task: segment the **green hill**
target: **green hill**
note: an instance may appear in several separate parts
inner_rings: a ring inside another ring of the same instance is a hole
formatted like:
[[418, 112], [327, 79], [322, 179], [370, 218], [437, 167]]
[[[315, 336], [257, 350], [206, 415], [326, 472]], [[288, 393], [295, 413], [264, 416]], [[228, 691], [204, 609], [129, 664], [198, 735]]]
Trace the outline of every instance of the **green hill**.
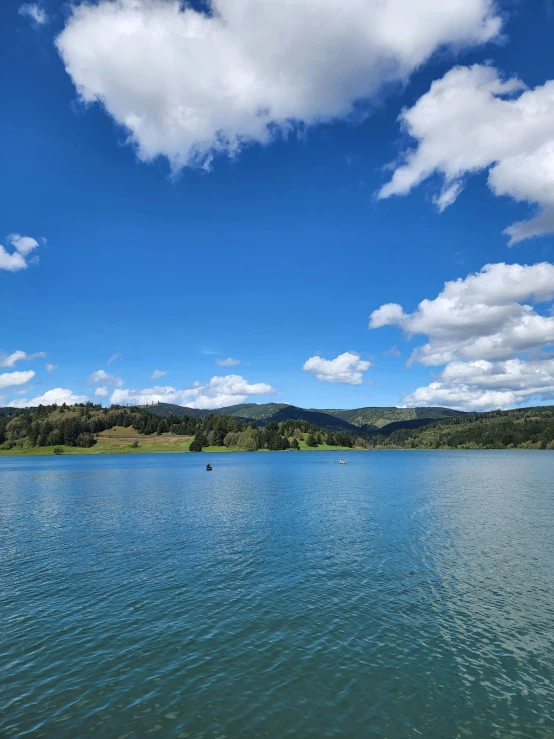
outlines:
[[[438, 419], [421, 426], [422, 419], [405, 422], [401, 428], [399, 424], [390, 424], [368, 438], [375, 448], [462, 449], [492, 449], [517, 448], [554, 449], [554, 406], [540, 406], [500, 411], [495, 411], [476, 413], [468, 413], [454, 417]], [[407, 423], [413, 424], [407, 427]]]
[[[0, 453], [50, 453], [54, 450], [98, 449], [99, 453], [118, 450], [122, 444], [130, 450], [153, 448], [149, 439], [156, 437], [156, 445], [163, 451], [210, 448], [251, 450], [262, 449], [277, 450], [286, 449], [354, 447], [429, 449], [487, 449], [518, 448], [554, 449], [554, 406], [543, 406], [502, 411], [460, 413], [441, 408], [419, 409], [374, 408], [339, 411], [358, 421], [373, 419], [376, 423], [357, 426], [328, 412], [304, 409], [285, 404], [243, 404], [216, 411], [183, 408], [169, 404], [144, 407], [101, 406], [88, 403], [74, 406], [41, 406], [30, 409], [0, 409]], [[376, 425], [380, 420], [387, 422], [380, 429]], [[418, 418], [418, 414], [435, 417]]]
[[[312, 413], [284, 405], [277, 405], [266, 410], [272, 421], [236, 417], [232, 412], [222, 413], [200, 410], [187, 415], [188, 409], [170, 405], [155, 406], [156, 412], [151, 412], [151, 407], [103, 406], [89, 403], [72, 406], [43, 406], [0, 413], [0, 453], [75, 453], [75, 449], [92, 450], [96, 453], [145, 450], [156, 451], [185, 451], [198, 452], [204, 449], [255, 451], [261, 449], [268, 450], [337, 449], [366, 447], [367, 442], [358, 429], [339, 419], [319, 413]], [[232, 409], [239, 413], [259, 413], [260, 409], [246, 406]], [[321, 418], [331, 429], [313, 423]]]
[[272, 422], [279, 422], [291, 419], [304, 420], [332, 432], [341, 431], [353, 434], [374, 431], [393, 423], [400, 424], [420, 419], [427, 423], [435, 419], [461, 415], [461, 411], [438, 407], [422, 408], [370, 407], [349, 410], [334, 409], [330, 410], [306, 409], [287, 404], [273, 403], [260, 404], [250, 403], [240, 404], [214, 410], [200, 410], [163, 403], [146, 408], [151, 413], [167, 417], [171, 415], [181, 417], [185, 415], [200, 418], [215, 413], [219, 415], [231, 415], [242, 421], [253, 421], [262, 426]]
[[462, 411], [439, 407], [424, 407], [408, 408], [386, 407], [365, 407], [351, 410], [331, 409], [325, 409], [320, 412], [332, 415], [358, 427], [369, 426], [380, 428], [392, 423], [411, 421], [418, 419], [438, 419], [462, 415]]

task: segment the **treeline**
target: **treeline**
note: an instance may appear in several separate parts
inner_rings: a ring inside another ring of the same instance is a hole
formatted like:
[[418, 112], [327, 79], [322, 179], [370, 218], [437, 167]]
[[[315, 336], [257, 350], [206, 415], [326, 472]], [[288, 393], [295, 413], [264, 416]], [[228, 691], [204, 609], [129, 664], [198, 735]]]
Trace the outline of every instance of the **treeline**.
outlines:
[[200, 418], [188, 416], [158, 416], [141, 407], [114, 406], [107, 408], [89, 403], [72, 406], [43, 406], [24, 410], [10, 409], [10, 414], [0, 414], [0, 448], [4, 449], [63, 445], [86, 448], [94, 445], [98, 434], [116, 427], [132, 428], [138, 433], [148, 435], [159, 435], [164, 434], [194, 436], [191, 451], [199, 451], [208, 446], [224, 446], [247, 450], [268, 449], [275, 450], [300, 448], [299, 441], [307, 435], [307, 445], [315, 448], [322, 443], [350, 447], [355, 446], [356, 440], [353, 436], [344, 433], [332, 434], [317, 426], [303, 420], [289, 420], [259, 428], [255, 422], [240, 422], [234, 416], [213, 414]]
[[370, 438], [371, 445], [375, 448], [492, 449], [517, 448], [540, 449], [554, 449], [554, 408], [549, 406], [480, 413], [472, 413], [441, 420], [419, 428], [400, 429], [388, 434], [373, 434]]
[[[10, 415], [0, 416], [0, 446], [5, 449], [16, 447], [37, 447], [63, 445], [86, 448], [94, 445], [98, 434], [118, 426], [126, 428], [131, 427], [140, 434], [151, 435], [170, 433], [177, 435], [194, 435], [199, 429], [202, 423], [202, 419], [175, 416], [166, 418], [153, 415], [143, 408], [136, 407], [114, 406], [107, 408], [89, 403], [73, 406], [40, 406], [36, 408], [16, 411]], [[241, 425], [234, 418], [230, 418], [229, 430], [241, 430]]]
[[94, 436], [117, 425], [123, 426], [146, 427], [148, 420], [147, 415], [140, 409], [121, 407], [104, 408], [99, 405], [88, 403], [76, 406], [41, 406], [31, 409], [22, 410], [11, 416], [0, 416], [0, 444], [5, 449], [21, 446], [33, 447], [62, 445], [87, 448], [96, 444]]
[[307, 436], [306, 442], [309, 447], [316, 448], [321, 444], [352, 448], [359, 442], [365, 444], [364, 440], [345, 433], [332, 434], [321, 428], [304, 420], [290, 419], [280, 422], [272, 422], [262, 427], [258, 427], [255, 421], [245, 424], [239, 422], [231, 416], [219, 415], [210, 415], [201, 420], [200, 426], [190, 447], [190, 451], [199, 452], [206, 446], [221, 446], [248, 451], [254, 451], [264, 449], [275, 451], [290, 449], [300, 449], [300, 442]]

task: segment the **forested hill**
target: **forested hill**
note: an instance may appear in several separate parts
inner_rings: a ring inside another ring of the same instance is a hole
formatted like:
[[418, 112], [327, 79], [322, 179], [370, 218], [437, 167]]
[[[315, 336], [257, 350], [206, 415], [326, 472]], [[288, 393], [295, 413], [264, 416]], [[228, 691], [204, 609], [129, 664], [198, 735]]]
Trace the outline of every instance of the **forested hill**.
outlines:
[[[379, 430], [371, 430], [370, 425], [360, 428], [320, 411], [311, 411], [281, 404], [265, 404], [265, 409], [271, 406], [272, 420], [237, 417], [230, 412], [196, 411], [175, 406], [133, 407], [104, 407], [89, 403], [75, 406], [42, 406], [30, 409], [0, 409], [0, 451], [62, 445], [73, 447], [93, 447], [101, 435], [115, 429], [129, 429], [140, 436], [162, 436], [166, 434], [194, 439], [189, 448], [194, 451], [207, 447], [226, 447], [245, 450], [303, 448], [304, 442], [308, 446], [394, 448], [460, 448], [464, 449], [509, 448], [554, 449], [554, 405], [483, 413], [469, 413], [436, 419], [420, 418], [392, 421]], [[261, 406], [239, 405], [239, 413], [260, 412]], [[169, 409], [179, 409], [174, 414], [161, 413]]]
[[354, 433], [346, 433], [341, 426], [350, 427], [342, 420], [337, 431], [323, 428], [305, 419], [291, 417], [263, 424], [247, 419], [240, 420], [233, 415], [210, 412], [202, 413], [201, 417], [183, 414], [161, 415], [143, 407], [128, 407], [112, 406], [108, 408], [88, 403], [73, 406], [42, 406], [24, 410], [0, 409], [0, 451], [21, 450], [50, 447], [63, 451], [60, 447], [92, 448], [103, 434], [130, 435], [139, 444], [137, 436], [151, 436], [192, 437], [189, 451], [200, 451], [205, 447], [223, 447], [253, 451], [259, 449], [278, 450], [302, 448], [302, 444], [315, 448], [320, 446], [348, 448], [365, 446], [368, 440], [353, 426]]
[[461, 415], [461, 411], [441, 407], [419, 408], [371, 407], [348, 410], [335, 409], [331, 410], [306, 409], [287, 404], [272, 403], [260, 404], [241, 404], [219, 409], [215, 411], [192, 409], [170, 404], [160, 404], [145, 407], [152, 413], [163, 416], [181, 416], [188, 415], [201, 418], [213, 413], [231, 415], [242, 421], [255, 421], [260, 425], [292, 419], [301, 419], [317, 425], [329, 431], [339, 431], [355, 434], [373, 432], [391, 423], [399, 424], [406, 421], [421, 420], [425, 423], [435, 419]]
[[462, 411], [441, 407], [420, 407], [408, 408], [386, 407], [365, 407], [351, 410], [331, 409], [324, 409], [319, 412], [332, 415], [358, 427], [369, 427], [382, 428], [392, 423], [399, 423], [407, 421], [424, 420], [432, 420], [463, 415]]
[[170, 416], [183, 417], [189, 415], [196, 418], [203, 418], [211, 414], [231, 416], [244, 423], [253, 422], [260, 426], [265, 426], [271, 423], [279, 423], [290, 420], [302, 420], [331, 432], [343, 432], [359, 436], [361, 430], [344, 420], [319, 411], [312, 411], [285, 404], [270, 403], [266, 404], [243, 404], [212, 410], [206, 410], [192, 409], [174, 405], [160, 403], [160, 404], [144, 407], [151, 413], [165, 417]]
[[391, 424], [370, 437], [370, 444], [376, 448], [492, 449], [517, 448], [554, 449], [554, 406], [540, 406], [506, 411], [494, 411], [482, 413], [468, 413], [461, 416], [441, 419], [421, 427], [415, 427], [421, 422], [416, 419], [411, 423], [415, 426], [407, 429], [405, 422], [403, 428], [398, 428], [398, 424]]

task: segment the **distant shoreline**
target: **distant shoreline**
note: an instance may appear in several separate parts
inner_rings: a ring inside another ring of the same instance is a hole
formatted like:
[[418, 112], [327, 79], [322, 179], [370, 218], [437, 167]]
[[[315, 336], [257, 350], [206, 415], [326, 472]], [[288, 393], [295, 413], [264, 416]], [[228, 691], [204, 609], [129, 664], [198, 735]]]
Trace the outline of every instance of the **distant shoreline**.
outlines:
[[[52, 447], [36, 447], [25, 449], [0, 450], [0, 457], [47, 456], [73, 456], [77, 455], [96, 456], [119, 454], [129, 455], [152, 454], [197, 454], [244, 453], [249, 454], [261, 452], [265, 453], [272, 450], [262, 449], [252, 451], [222, 447], [222, 448], [207, 447], [201, 452], [192, 452], [187, 449], [156, 449], [154, 445], [144, 445], [143, 447], [129, 448], [116, 447], [109, 449], [104, 448], [98, 449], [94, 447], [85, 448], [75, 447], [63, 447], [64, 451], [60, 454], [54, 454]], [[350, 451], [372, 451], [367, 449], [343, 447], [318, 447], [296, 450], [289, 449], [276, 451], [295, 453], [309, 451], [318, 452], [337, 452], [344, 453]]]
[[333, 452], [337, 453], [356, 452], [393, 452], [397, 451], [408, 452], [422, 451], [433, 452], [469, 451], [473, 452], [496, 451], [554, 451], [554, 450], [531, 448], [508, 448], [504, 447], [484, 448], [440, 448], [418, 447], [411, 448], [393, 447], [386, 447], [366, 449], [345, 447], [341, 448], [309, 448], [297, 450], [275, 450], [261, 449], [253, 451], [240, 449], [218, 448], [207, 448], [200, 452], [193, 452], [183, 449], [166, 450], [149, 448], [127, 449], [116, 448], [109, 450], [94, 450], [94, 447], [86, 449], [74, 447], [66, 447], [63, 453], [56, 455], [48, 448], [34, 448], [21, 450], [0, 450], [0, 457], [48, 457], [81, 456], [133, 455], [150, 454], [171, 454], [201, 455], [233, 453], [251, 454], [260, 452], [264, 453], [275, 451], [282, 453], [311, 452]]

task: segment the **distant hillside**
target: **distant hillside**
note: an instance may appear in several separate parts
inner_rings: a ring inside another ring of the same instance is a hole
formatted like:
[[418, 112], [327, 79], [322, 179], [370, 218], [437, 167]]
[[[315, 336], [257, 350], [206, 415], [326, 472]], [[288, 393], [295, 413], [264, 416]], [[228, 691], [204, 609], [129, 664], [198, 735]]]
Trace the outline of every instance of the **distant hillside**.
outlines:
[[19, 409], [7, 407], [1, 407], [0, 410], [0, 417], [10, 417], [17, 414], [19, 411]]
[[263, 404], [242, 404], [211, 410], [205, 410], [193, 409], [170, 404], [161, 403], [157, 405], [145, 407], [150, 413], [166, 417], [174, 415], [178, 417], [191, 416], [199, 419], [211, 414], [224, 415], [230, 415], [242, 422], [254, 421], [260, 426], [264, 426], [270, 423], [291, 420], [303, 420], [331, 432], [342, 432], [359, 435], [360, 429], [342, 419], [317, 410], [309, 410], [286, 404], [271, 403]]
[[170, 404], [161, 404], [145, 407], [149, 412], [166, 417], [171, 415], [180, 417], [187, 416], [202, 418], [210, 414], [231, 415], [241, 421], [253, 421], [262, 426], [272, 422], [278, 422], [294, 419], [304, 420], [332, 432], [340, 431], [353, 434], [374, 432], [391, 424], [395, 424], [395, 429], [413, 426], [413, 421], [421, 421], [416, 425], [423, 425], [437, 419], [462, 415], [461, 411], [438, 407], [422, 408], [370, 407], [349, 410], [332, 409], [330, 410], [306, 409], [287, 404], [273, 403], [259, 404], [247, 403], [211, 410], [192, 409]]
[[541, 406], [501, 411], [467, 413], [454, 417], [439, 419], [421, 426], [423, 419], [414, 419], [410, 428], [396, 424], [390, 424], [370, 437], [370, 443], [377, 448], [481, 449], [525, 448], [544, 449], [554, 449], [554, 406]]
[[[243, 404], [216, 411], [190, 409], [169, 404], [144, 407], [112, 406], [108, 408], [88, 403], [74, 406], [41, 406], [30, 409], [0, 409], [0, 454], [46, 449], [49, 454], [55, 449], [93, 448], [102, 440], [120, 432], [137, 442], [137, 437], [186, 437], [192, 451], [214, 447], [248, 450], [265, 449], [341, 448], [348, 447], [443, 449], [491, 449], [516, 448], [554, 449], [554, 406], [543, 406], [502, 411], [457, 413], [444, 408], [414, 409], [415, 417], [419, 412], [446, 415], [441, 418], [405, 418], [401, 420], [389, 420], [380, 430], [371, 425], [356, 426], [327, 412], [308, 410], [285, 404]], [[371, 414], [362, 415], [361, 411], [374, 411], [382, 418], [383, 412], [403, 411], [408, 409], [378, 408], [349, 411], [366, 420]]]
[[358, 427], [367, 426], [382, 428], [388, 424], [423, 419], [439, 419], [456, 416], [463, 415], [462, 411], [439, 407], [398, 408], [394, 407], [364, 407], [350, 410], [332, 409], [324, 409], [319, 412], [332, 415]]
[[200, 410], [167, 403], [157, 403], [159, 404], [142, 406], [143, 409], [152, 414], [164, 417], [173, 416], [180, 418], [186, 417], [202, 418], [216, 411]]
[[[123, 444], [126, 452], [139, 449], [144, 442], [151, 449], [152, 443], [144, 440], [155, 436], [163, 441], [160, 451], [183, 451], [200, 452], [205, 448], [250, 451], [262, 449], [274, 451], [282, 450], [366, 448], [367, 442], [359, 430], [343, 421], [324, 414], [312, 413], [284, 405], [271, 408], [271, 418], [280, 420], [269, 423], [236, 416], [229, 412], [219, 414], [201, 410], [196, 412], [197, 418], [186, 414], [190, 409], [169, 405], [155, 407], [158, 413], [152, 413], [145, 407], [119, 406], [104, 407], [90, 403], [71, 406], [41, 406], [29, 409], [18, 409], [0, 416], [0, 453], [51, 453], [60, 454], [77, 449], [91, 449], [98, 446], [99, 453], [122, 450], [122, 446], [104, 443], [109, 439], [130, 440]], [[321, 418], [331, 426], [332, 430], [317, 425], [302, 416], [317, 420]], [[247, 407], [239, 407], [238, 413], [253, 411]]]

